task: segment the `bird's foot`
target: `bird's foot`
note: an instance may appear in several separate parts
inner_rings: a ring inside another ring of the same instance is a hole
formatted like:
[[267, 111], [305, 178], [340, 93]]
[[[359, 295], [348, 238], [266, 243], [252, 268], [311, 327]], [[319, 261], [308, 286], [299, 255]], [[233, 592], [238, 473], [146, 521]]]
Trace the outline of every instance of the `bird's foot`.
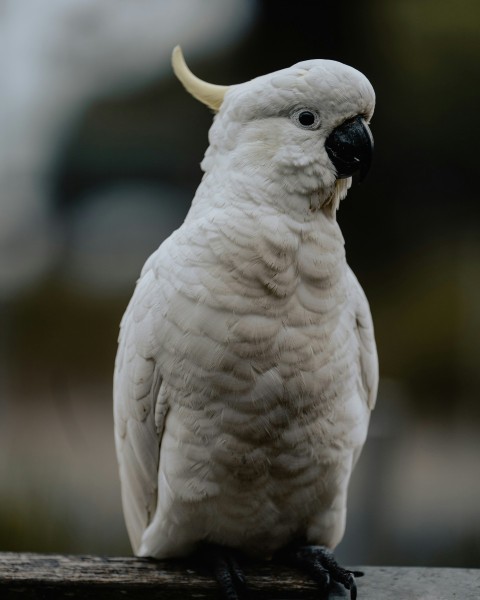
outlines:
[[243, 571], [238, 561], [238, 553], [233, 549], [214, 544], [202, 544], [197, 554], [200, 561], [213, 575], [218, 583], [224, 600], [239, 600], [248, 598], [248, 591]]
[[344, 586], [350, 593], [350, 600], [355, 600], [357, 596], [357, 591], [355, 577], [363, 576], [363, 572], [357, 571], [351, 571], [340, 566], [335, 559], [333, 553], [324, 546], [316, 546], [305, 545], [301, 546], [291, 546], [281, 551], [278, 556], [283, 563], [293, 566], [307, 573], [317, 584], [321, 592], [326, 598], [332, 582], [336, 582]]

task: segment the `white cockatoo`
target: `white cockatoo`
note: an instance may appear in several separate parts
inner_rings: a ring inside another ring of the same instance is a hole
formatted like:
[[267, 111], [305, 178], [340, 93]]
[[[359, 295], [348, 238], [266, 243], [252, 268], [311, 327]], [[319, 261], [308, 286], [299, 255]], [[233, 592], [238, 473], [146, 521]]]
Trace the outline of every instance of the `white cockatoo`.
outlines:
[[173, 70], [189, 92], [216, 112], [202, 166], [204, 174], [184, 223], [148, 258], [122, 321], [115, 372], [115, 433], [125, 518], [133, 550], [137, 556], [161, 558], [186, 556], [201, 546], [227, 598], [240, 598], [246, 589], [237, 558], [242, 555], [287, 560], [308, 572], [324, 590], [332, 578], [356, 594], [354, 574], [336, 564], [332, 551], [344, 535], [348, 482], [367, 435], [370, 412], [375, 404], [378, 376], [377, 358], [370, 310], [365, 296], [345, 257], [344, 242], [335, 214], [356, 172], [363, 176], [370, 165], [373, 143], [368, 125], [374, 109], [375, 98], [371, 83], [357, 70], [332, 60], [309, 60], [238, 85], [220, 86], [201, 81], [188, 70], [179, 46], [173, 52]]

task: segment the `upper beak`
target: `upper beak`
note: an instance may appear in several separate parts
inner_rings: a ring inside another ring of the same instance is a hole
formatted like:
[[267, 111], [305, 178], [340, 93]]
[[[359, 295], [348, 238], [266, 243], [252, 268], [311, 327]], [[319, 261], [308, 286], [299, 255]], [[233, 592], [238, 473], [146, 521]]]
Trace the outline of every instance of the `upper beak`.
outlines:
[[350, 176], [355, 172], [360, 171], [360, 182], [364, 179], [371, 165], [374, 144], [371, 132], [366, 122], [360, 115], [356, 117], [348, 120], [341, 125], [334, 129], [325, 142], [325, 147], [328, 155], [337, 172], [337, 178], [342, 179]]

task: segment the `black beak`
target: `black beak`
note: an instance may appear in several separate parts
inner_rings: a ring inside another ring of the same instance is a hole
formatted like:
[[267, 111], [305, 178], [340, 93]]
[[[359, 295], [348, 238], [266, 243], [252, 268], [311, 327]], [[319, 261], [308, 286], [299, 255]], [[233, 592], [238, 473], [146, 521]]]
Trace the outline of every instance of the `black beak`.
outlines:
[[373, 137], [367, 124], [361, 116], [356, 117], [348, 120], [341, 125], [334, 129], [325, 142], [325, 147], [328, 155], [337, 172], [337, 178], [341, 179], [352, 176], [355, 172], [360, 171], [360, 175], [359, 182], [364, 179], [370, 167], [373, 153]]

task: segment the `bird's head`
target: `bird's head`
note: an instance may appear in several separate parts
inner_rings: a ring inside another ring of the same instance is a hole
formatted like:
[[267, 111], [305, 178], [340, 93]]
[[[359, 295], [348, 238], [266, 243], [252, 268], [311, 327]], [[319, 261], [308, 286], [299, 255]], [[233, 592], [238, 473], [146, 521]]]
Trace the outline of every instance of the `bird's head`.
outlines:
[[353, 68], [332, 60], [312, 60], [301, 62], [289, 68], [258, 77], [245, 83], [229, 86], [220, 86], [207, 83], [194, 76], [186, 65], [180, 47], [175, 47], [172, 59], [174, 71], [187, 90], [195, 97], [218, 113], [210, 132], [210, 147], [206, 154], [203, 166], [206, 171], [216, 166], [262, 179], [271, 187], [276, 185], [286, 193], [308, 197], [310, 209], [328, 207], [335, 211], [351, 184], [351, 176], [357, 172], [363, 179], [370, 166], [373, 149], [373, 139], [368, 125], [373, 113], [375, 102], [374, 90], [365, 76]]

